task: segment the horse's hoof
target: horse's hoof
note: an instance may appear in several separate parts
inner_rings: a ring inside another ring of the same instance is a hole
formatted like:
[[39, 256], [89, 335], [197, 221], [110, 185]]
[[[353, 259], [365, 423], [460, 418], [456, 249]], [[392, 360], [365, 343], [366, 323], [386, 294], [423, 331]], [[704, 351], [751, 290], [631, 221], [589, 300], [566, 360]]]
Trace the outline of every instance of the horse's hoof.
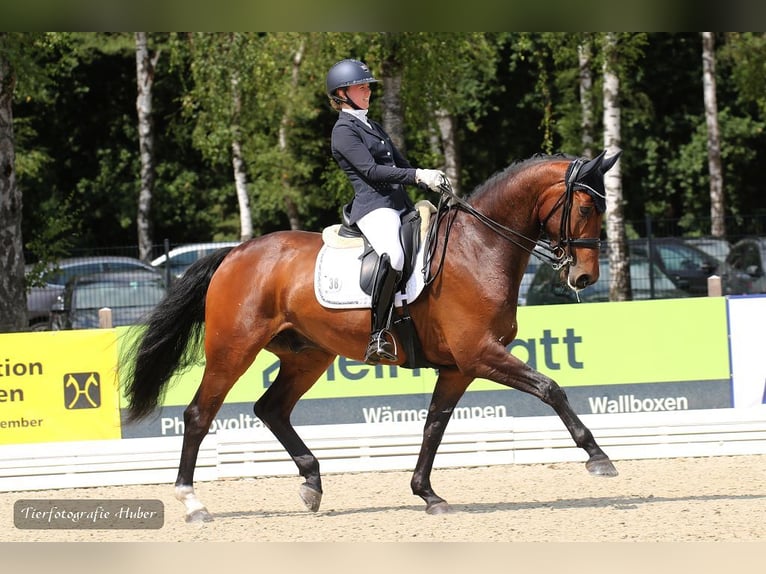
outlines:
[[322, 492], [318, 491], [304, 483], [300, 487], [299, 494], [307, 509], [313, 512], [317, 512], [320, 506], [322, 496]]
[[619, 474], [615, 467], [607, 456], [597, 456], [590, 459], [586, 462], [586, 468], [592, 476], [614, 477]]
[[446, 501], [442, 501], [428, 505], [427, 505], [426, 509], [426, 513], [430, 515], [450, 514], [454, 512], [451, 506]]
[[186, 519], [185, 519], [187, 523], [198, 523], [211, 522], [214, 520], [212, 515], [208, 511], [206, 508], [197, 509], [186, 515]]

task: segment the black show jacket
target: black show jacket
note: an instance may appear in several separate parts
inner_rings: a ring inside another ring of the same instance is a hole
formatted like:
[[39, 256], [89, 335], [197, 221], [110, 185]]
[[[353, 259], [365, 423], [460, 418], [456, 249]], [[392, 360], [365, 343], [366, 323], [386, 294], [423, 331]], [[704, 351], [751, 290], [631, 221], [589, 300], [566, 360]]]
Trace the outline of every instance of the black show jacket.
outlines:
[[363, 216], [377, 208], [388, 207], [399, 211], [415, 208], [403, 185], [416, 185], [416, 171], [393, 144], [390, 138], [379, 124], [368, 119], [372, 127], [367, 127], [361, 120], [346, 112], [340, 112], [332, 132], [331, 145], [332, 154], [353, 185], [355, 196], [351, 206], [350, 223], [354, 223]]

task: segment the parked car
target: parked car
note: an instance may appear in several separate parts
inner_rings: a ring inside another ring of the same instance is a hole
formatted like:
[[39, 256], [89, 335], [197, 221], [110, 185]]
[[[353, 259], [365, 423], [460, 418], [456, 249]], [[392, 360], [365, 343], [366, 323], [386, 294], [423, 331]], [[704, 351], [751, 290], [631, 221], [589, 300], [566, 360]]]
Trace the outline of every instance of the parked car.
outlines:
[[[633, 300], [679, 298], [691, 296], [688, 292], [677, 288], [673, 281], [654, 263], [653, 278], [650, 274], [649, 260], [644, 257], [633, 256], [630, 262], [631, 285]], [[555, 271], [551, 266], [546, 264], [539, 267], [527, 294], [527, 305], [573, 303], [578, 301], [578, 295], [561, 279], [559, 271]], [[585, 288], [579, 292], [579, 301], [584, 302], [602, 302], [609, 301], [609, 284], [610, 276], [609, 261], [605, 256], [599, 259], [599, 277], [596, 283]]]
[[727, 260], [730, 270], [730, 274], [726, 286], [726, 294], [766, 293], [766, 276], [763, 272], [766, 268], [766, 237], [742, 239], [732, 247]]
[[[706, 296], [708, 291], [708, 278], [715, 274], [721, 276], [724, 285], [728, 279], [729, 272], [727, 264], [678, 238], [653, 238], [651, 242], [652, 250], [652, 259], [666, 276], [670, 278], [677, 288], [696, 296]], [[630, 256], [647, 258], [649, 254], [649, 246], [650, 242], [646, 239], [635, 239], [628, 242]]]
[[[96, 256], [92, 257], [79, 257], [62, 259], [44, 270], [41, 277], [42, 285], [31, 287], [27, 294], [27, 308], [28, 324], [32, 330], [46, 330], [49, 326], [49, 316], [51, 308], [69, 280], [74, 276], [113, 271], [157, 272], [152, 266], [135, 258], [123, 256]], [[33, 265], [26, 265], [26, 271], [28, 279], [33, 269]]]
[[137, 324], [166, 296], [166, 287], [164, 279], [159, 273], [153, 271], [127, 271], [109, 272], [73, 277], [68, 281], [63, 291], [51, 308], [50, 313], [50, 330], [86, 329], [99, 327], [99, 310], [106, 307], [111, 309], [113, 327]]
[[167, 253], [156, 258], [150, 263], [154, 268], [160, 270], [164, 273], [169, 263], [171, 278], [177, 278], [181, 276], [191, 264], [201, 258], [222, 248], [236, 246], [240, 242], [230, 242], [218, 242], [191, 244], [177, 247], [172, 249]]
[[687, 244], [701, 250], [714, 257], [721, 262], [725, 262], [728, 255], [731, 249], [731, 245], [728, 240], [716, 237], [699, 237], [697, 238], [684, 238], [683, 241]]

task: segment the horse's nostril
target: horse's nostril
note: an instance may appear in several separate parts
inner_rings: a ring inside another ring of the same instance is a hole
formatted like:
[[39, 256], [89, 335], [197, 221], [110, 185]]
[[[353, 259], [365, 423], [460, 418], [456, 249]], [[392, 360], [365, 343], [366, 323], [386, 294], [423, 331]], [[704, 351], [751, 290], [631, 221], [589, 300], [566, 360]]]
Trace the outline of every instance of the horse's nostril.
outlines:
[[583, 274], [578, 277], [575, 283], [577, 287], [581, 289], [586, 287], [590, 285], [592, 283], [590, 275], [586, 274]]

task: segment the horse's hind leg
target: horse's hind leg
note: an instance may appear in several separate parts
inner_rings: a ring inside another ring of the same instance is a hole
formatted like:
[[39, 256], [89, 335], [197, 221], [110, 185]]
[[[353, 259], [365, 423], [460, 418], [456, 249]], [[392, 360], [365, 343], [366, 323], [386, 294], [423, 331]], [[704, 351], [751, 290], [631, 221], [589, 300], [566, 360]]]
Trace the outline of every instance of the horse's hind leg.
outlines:
[[315, 513], [321, 504], [322, 490], [319, 462], [296, 432], [290, 421], [290, 415], [296, 403], [311, 387], [332, 362], [335, 356], [315, 348], [302, 349], [299, 353], [286, 352], [280, 355], [280, 368], [276, 379], [254, 405], [254, 413], [270, 429], [292, 458], [305, 481], [301, 486], [299, 492], [301, 498], [308, 509]]
[[193, 399], [184, 412], [185, 429], [177, 479], [175, 485], [175, 496], [186, 507], [186, 522], [212, 521], [212, 516], [195, 494], [193, 486], [193, 478], [200, 446], [207, 433], [212, 422], [228, 392], [252, 362], [255, 352], [248, 350], [237, 350], [235, 344], [227, 348], [220, 345], [214, 349], [207, 349], [205, 370], [199, 387]]

